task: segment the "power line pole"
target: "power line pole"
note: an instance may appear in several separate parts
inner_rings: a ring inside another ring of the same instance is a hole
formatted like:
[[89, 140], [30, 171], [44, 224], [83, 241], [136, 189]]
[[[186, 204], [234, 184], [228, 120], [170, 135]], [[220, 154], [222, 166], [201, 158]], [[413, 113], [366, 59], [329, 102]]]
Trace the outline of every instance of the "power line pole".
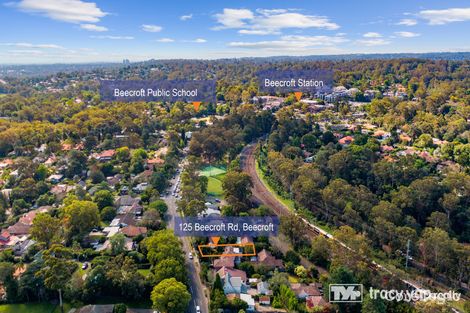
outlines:
[[408, 268], [408, 264], [410, 249], [410, 239], [408, 239], [407, 243], [406, 258], [405, 268], [407, 269]]

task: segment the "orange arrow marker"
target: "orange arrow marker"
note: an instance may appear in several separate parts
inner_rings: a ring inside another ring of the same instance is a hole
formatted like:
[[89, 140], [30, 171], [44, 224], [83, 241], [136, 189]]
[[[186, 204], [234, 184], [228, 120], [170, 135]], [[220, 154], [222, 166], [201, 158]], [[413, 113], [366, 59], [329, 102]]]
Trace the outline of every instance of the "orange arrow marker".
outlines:
[[303, 93], [301, 92], [294, 92], [296, 100], [299, 101], [300, 101], [301, 98]]
[[217, 245], [220, 239], [220, 237], [211, 237], [211, 242], [212, 240], [213, 245]]
[[193, 102], [193, 106], [194, 106], [196, 112], [199, 111], [199, 108], [201, 104], [201, 102]]

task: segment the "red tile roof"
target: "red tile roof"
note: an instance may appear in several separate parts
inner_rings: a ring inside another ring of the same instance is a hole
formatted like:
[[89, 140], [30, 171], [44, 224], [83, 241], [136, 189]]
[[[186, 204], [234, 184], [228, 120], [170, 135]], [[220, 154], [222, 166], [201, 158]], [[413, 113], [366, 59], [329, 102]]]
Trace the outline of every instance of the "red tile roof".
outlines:
[[258, 264], [270, 267], [283, 267], [283, 263], [282, 260], [276, 259], [273, 255], [272, 257], [271, 253], [264, 249], [258, 253]]
[[147, 232], [147, 228], [145, 227], [141, 227], [130, 225], [121, 229], [121, 233], [122, 233], [128, 237], [135, 237], [142, 234], [143, 235], [145, 235]]
[[240, 279], [244, 282], [246, 282], [247, 278], [247, 276], [246, 272], [241, 270], [224, 267], [223, 267], [217, 272], [222, 279], [226, 276], [227, 272], [232, 277], [240, 277]]
[[308, 296], [321, 296], [321, 292], [319, 291], [318, 287], [313, 284], [307, 285], [298, 283], [294, 283], [290, 285], [292, 289], [296, 294], [296, 295], [305, 294]]
[[353, 142], [354, 140], [355, 139], [351, 136], [347, 136], [342, 138], [338, 141], [341, 145], [348, 144], [349, 144]]
[[15, 235], [24, 235], [29, 234], [29, 231], [31, 227], [30, 225], [26, 225], [19, 222], [9, 227], [8, 228], [7, 230], [10, 234]]
[[165, 162], [164, 160], [158, 157], [152, 159], [148, 159], [147, 161], [147, 164], [151, 165], [158, 164], [164, 164]]
[[223, 267], [232, 268], [235, 266], [234, 261], [234, 259], [236, 258], [232, 257], [225, 256], [218, 259], [214, 260], [214, 265], [213, 263], [214, 268], [219, 269]]
[[322, 296], [310, 296], [306, 298], [306, 304], [307, 308], [311, 309], [315, 307], [322, 306], [322, 307], [329, 306], [329, 303], [324, 300]]
[[33, 221], [37, 214], [40, 213], [47, 211], [47, 208], [41, 208], [39, 209], [33, 210], [26, 213], [19, 219], [19, 222], [26, 225], [32, 225], [33, 223]]
[[113, 157], [115, 153], [115, 150], [105, 150], [98, 154], [98, 158], [100, 158]]

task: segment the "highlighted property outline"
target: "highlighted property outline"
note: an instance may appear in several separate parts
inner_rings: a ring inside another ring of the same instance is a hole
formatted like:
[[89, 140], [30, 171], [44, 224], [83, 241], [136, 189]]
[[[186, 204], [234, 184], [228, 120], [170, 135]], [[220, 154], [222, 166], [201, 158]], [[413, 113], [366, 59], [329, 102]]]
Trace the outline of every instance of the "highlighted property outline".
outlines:
[[[227, 256], [231, 257], [244, 256], [256, 256], [256, 249], [254, 243], [240, 243], [238, 244], [212, 244], [198, 245], [198, 249], [201, 256], [202, 257], [220, 257]], [[226, 253], [218, 254], [204, 254], [203, 255], [202, 248], [213, 248], [222, 247], [226, 247], [228, 246], [237, 247], [241, 247], [252, 246], [253, 249], [253, 253], [230, 253], [224, 254]]]

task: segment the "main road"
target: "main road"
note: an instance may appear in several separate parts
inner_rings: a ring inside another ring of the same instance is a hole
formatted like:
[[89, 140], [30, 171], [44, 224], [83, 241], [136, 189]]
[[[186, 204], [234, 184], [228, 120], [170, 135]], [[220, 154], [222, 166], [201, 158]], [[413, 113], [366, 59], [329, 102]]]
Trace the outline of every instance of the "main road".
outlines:
[[[185, 255], [186, 268], [190, 284], [191, 301], [187, 312], [191, 313], [209, 313], [208, 306], [208, 302], [204, 292], [205, 288], [200, 278], [200, 265], [197, 258], [197, 254], [192, 251], [192, 246], [189, 237], [180, 237]], [[166, 203], [168, 207], [167, 216], [167, 228], [174, 230], [175, 224], [175, 217], [179, 214], [177, 210], [177, 199], [174, 192], [181, 173], [181, 167], [174, 179], [170, 180], [170, 186], [167, 191], [167, 195], [164, 195], [162, 198]], [[189, 259], [189, 253], [192, 253], [194, 259]], [[196, 306], [200, 306], [200, 312], [197, 312]]]

